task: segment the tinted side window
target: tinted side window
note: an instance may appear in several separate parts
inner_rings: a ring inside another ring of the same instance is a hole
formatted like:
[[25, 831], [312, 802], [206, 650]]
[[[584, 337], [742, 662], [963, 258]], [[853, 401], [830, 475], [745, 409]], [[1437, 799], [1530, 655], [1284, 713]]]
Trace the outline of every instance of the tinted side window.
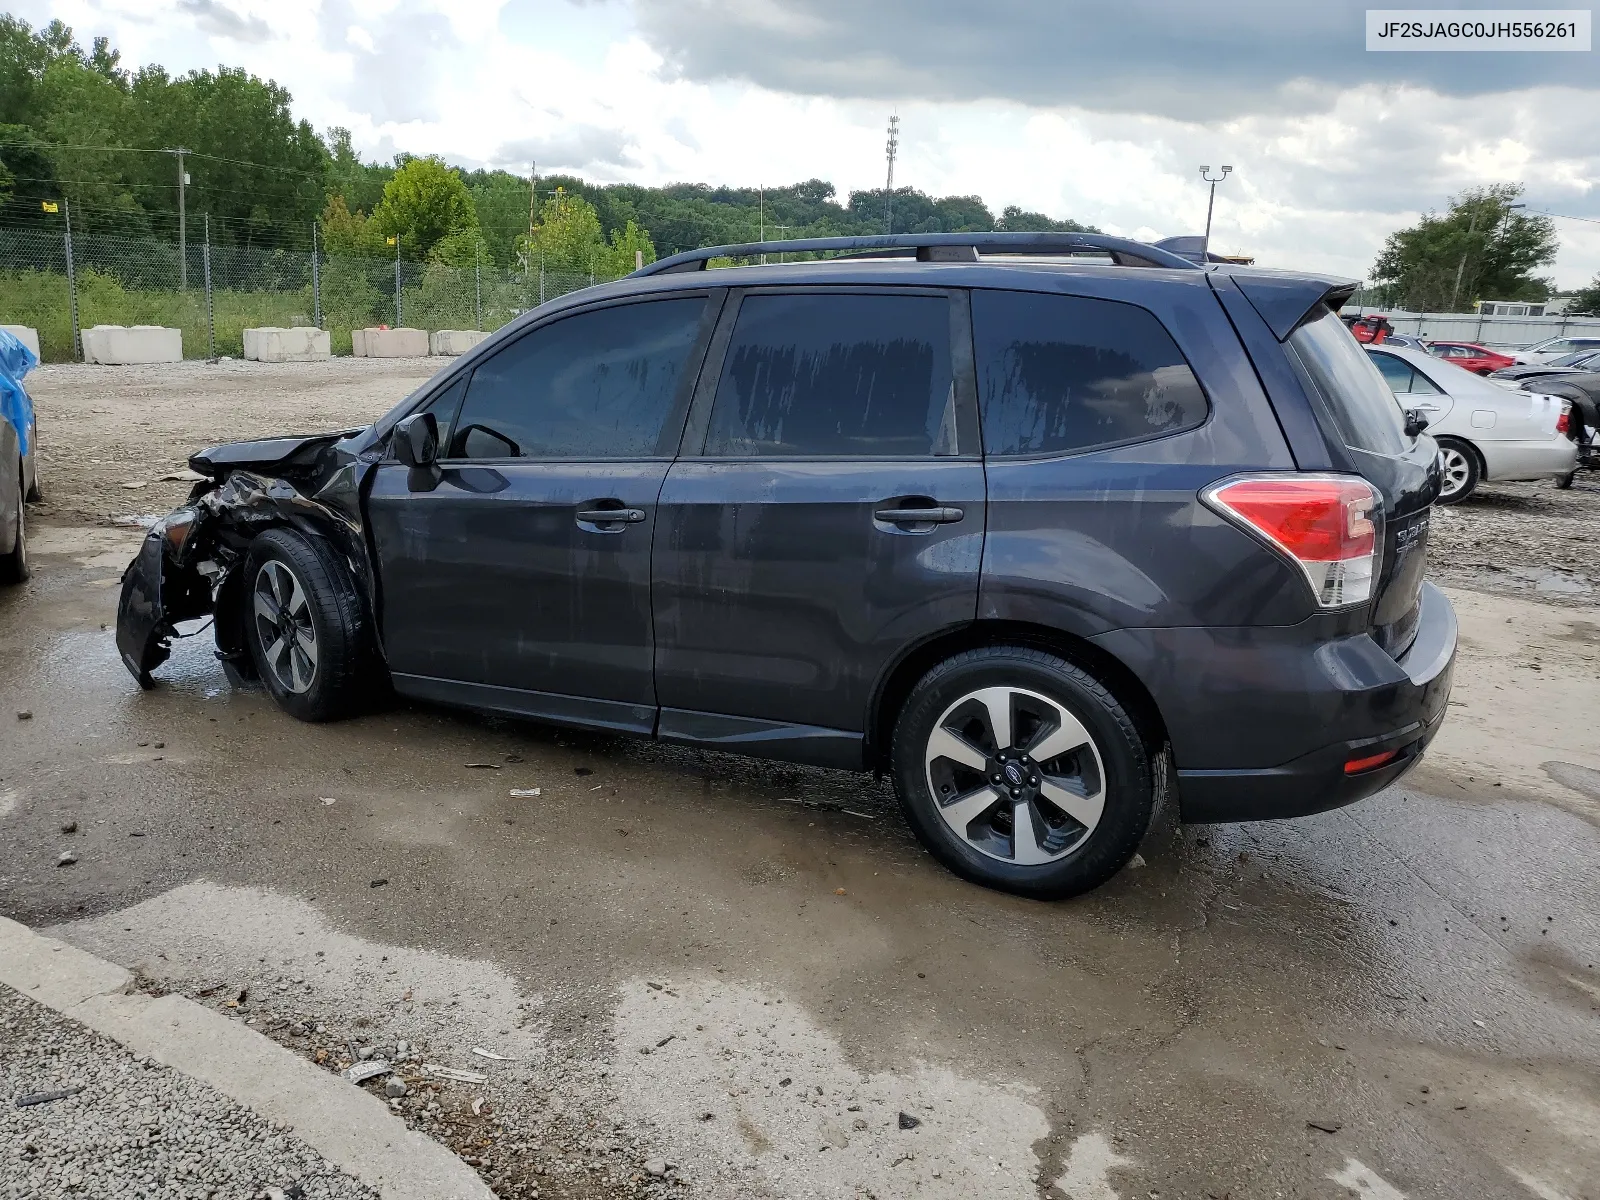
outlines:
[[742, 300], [710, 417], [706, 454], [721, 456], [902, 457], [957, 454], [949, 301], [941, 296], [839, 294], [749, 295]]
[[685, 364], [696, 340], [705, 299], [684, 298], [629, 304], [577, 314], [532, 331], [485, 360], [475, 370], [449, 444], [449, 458], [623, 458], [655, 455], [674, 403]]
[[423, 410], [434, 414], [438, 429], [438, 444], [442, 447], [449, 447], [456, 416], [466, 390], [470, 373], [463, 375], [428, 403]]
[[1170, 336], [1155, 315], [1137, 306], [1099, 299], [980, 289], [972, 294], [973, 321], [985, 451], [990, 455], [1067, 453], [1162, 435], [1198, 426], [1207, 418], [1207, 403], [1201, 386]]

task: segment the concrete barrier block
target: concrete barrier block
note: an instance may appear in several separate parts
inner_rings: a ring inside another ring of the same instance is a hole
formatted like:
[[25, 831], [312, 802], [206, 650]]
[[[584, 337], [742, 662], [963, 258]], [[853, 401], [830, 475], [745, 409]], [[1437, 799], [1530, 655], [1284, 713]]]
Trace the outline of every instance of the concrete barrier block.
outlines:
[[489, 336], [486, 332], [474, 330], [439, 330], [431, 333], [429, 340], [430, 354], [437, 356], [456, 356], [470, 350]]
[[331, 357], [331, 338], [327, 331], [311, 327], [263, 327], [243, 330], [244, 359], [263, 362], [299, 362], [324, 360]]
[[180, 329], [155, 326], [125, 326], [101, 325], [81, 331], [85, 362], [109, 365], [128, 365], [182, 362], [182, 337]]
[[40, 347], [39, 336], [36, 330], [30, 327], [19, 325], [0, 324], [0, 328], [14, 335], [27, 346], [36, 358], [40, 358]]
[[388, 329], [370, 328], [352, 331], [353, 353], [359, 357], [384, 358], [400, 358], [425, 357], [429, 352], [429, 341], [427, 331], [421, 329], [401, 327]]

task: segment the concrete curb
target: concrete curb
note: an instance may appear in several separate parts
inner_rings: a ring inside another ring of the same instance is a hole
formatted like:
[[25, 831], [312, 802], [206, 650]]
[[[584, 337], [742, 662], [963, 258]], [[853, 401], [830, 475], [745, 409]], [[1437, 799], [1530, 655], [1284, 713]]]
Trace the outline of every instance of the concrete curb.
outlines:
[[202, 1081], [265, 1118], [291, 1128], [302, 1141], [389, 1200], [494, 1200], [494, 1194], [470, 1168], [439, 1143], [410, 1129], [377, 1098], [323, 1070], [251, 1029], [178, 995], [154, 997], [131, 990], [132, 974], [126, 969], [0, 917], [0, 982], [140, 1054]]

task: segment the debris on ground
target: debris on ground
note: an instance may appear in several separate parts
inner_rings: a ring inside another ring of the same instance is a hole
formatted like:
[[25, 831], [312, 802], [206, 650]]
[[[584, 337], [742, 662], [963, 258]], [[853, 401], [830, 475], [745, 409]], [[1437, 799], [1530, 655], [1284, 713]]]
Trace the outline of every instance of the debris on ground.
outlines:
[[78, 824], [75, 820], [60, 825], [60, 832], [64, 835], [70, 835], [78, 832]]
[[1314, 1118], [1307, 1121], [1308, 1128], [1315, 1129], [1330, 1134], [1338, 1133], [1342, 1127], [1341, 1122], [1325, 1118]]
[[73, 1087], [49, 1091], [26, 1094], [18, 1097], [14, 1103], [19, 1108], [36, 1106], [50, 1103], [76, 1095], [85, 1090], [83, 1084]]
[[921, 1119], [902, 1111], [898, 1113], [898, 1125], [901, 1130], [911, 1130], [917, 1128], [922, 1123]]
[[488, 1077], [481, 1073], [451, 1068], [436, 1064], [426, 1062], [421, 1065], [423, 1071], [437, 1078], [471, 1084], [481, 1084], [487, 1082]]
[[32, 719], [33, 715], [32, 710], [21, 710], [16, 713], [17, 719], [24, 721]]
[[468, 769], [488, 769], [497, 770], [502, 769], [501, 764], [484, 762], [470, 762], [463, 765]]
[[56, 863], [56, 867], [68, 867], [74, 865], [79, 861], [77, 856], [74, 852], [70, 851], [63, 851], [59, 856]]
[[383, 1060], [356, 1061], [345, 1073], [350, 1082], [358, 1085], [377, 1077], [389, 1074], [392, 1068], [388, 1062]]
[[483, 1058], [494, 1061], [509, 1061], [505, 1056], [478, 1046], [472, 1046], [471, 1053]]
[[533, 797], [540, 796], [542, 792], [541, 788], [536, 787], [524, 789], [510, 789], [509, 795], [513, 797]]

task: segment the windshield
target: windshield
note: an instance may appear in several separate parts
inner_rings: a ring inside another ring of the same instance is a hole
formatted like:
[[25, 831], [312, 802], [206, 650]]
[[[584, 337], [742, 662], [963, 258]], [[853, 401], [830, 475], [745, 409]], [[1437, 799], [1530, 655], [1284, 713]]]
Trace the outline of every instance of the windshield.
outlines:
[[1600, 349], [1589, 347], [1562, 356], [1551, 361], [1550, 366], [1575, 366], [1584, 365], [1592, 359], [1600, 358]]
[[1300, 326], [1289, 338], [1289, 344], [1311, 381], [1327, 403], [1344, 441], [1352, 448], [1387, 454], [1398, 454], [1408, 448], [1403, 412], [1382, 373], [1331, 309], [1321, 316]]

